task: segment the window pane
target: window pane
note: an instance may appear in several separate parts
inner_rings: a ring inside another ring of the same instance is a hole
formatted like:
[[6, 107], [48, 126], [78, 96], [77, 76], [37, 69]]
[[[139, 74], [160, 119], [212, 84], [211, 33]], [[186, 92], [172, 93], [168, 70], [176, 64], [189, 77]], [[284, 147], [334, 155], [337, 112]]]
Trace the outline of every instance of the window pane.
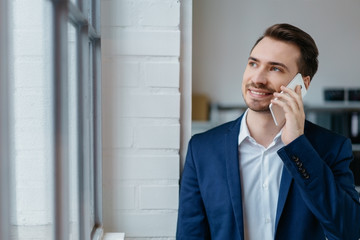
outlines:
[[[45, 240], [53, 240], [53, 229], [62, 229], [54, 226], [54, 209], [60, 206], [54, 206], [54, 175], [54, 148], [53, 144], [54, 136], [54, 106], [53, 101], [54, 95], [52, 83], [54, 65], [54, 60], [51, 56], [55, 47], [52, 42], [51, 32], [56, 28], [52, 24], [53, 2], [41, 0], [19, 0], [13, 1], [14, 5], [12, 15], [14, 25], [10, 27], [13, 38], [13, 70], [12, 78], [14, 88], [11, 93], [14, 98], [14, 120], [13, 124], [14, 136], [14, 166], [12, 194], [14, 201], [11, 211], [12, 217], [12, 239], [28, 240], [32, 239]], [[76, 240], [89, 235], [94, 226], [95, 219], [94, 150], [94, 132], [93, 99], [91, 67], [92, 58], [91, 45], [85, 31], [81, 39], [82, 48], [79, 52], [80, 43], [78, 37], [79, 28], [69, 23], [68, 27], [67, 50], [67, 70], [68, 89], [66, 97], [68, 104], [65, 111], [69, 121], [65, 131], [66, 144], [55, 144], [59, 148], [66, 145], [68, 153], [63, 159], [69, 160], [69, 170], [67, 179], [69, 180], [70, 234], [69, 239]], [[62, 196], [67, 200], [67, 189]], [[77, 0], [69, 0], [75, 4]], [[63, 33], [58, 39], [65, 37]], [[36, 10], [28, 12], [30, 8]], [[82, 96], [82, 102], [78, 101]], [[81, 74], [79, 69], [84, 70]]]
[[78, 89], [77, 86], [78, 82], [77, 77], [77, 46], [76, 29], [73, 24], [68, 23], [68, 54], [69, 88], [69, 153], [70, 167], [69, 165], [70, 173], [70, 219], [70, 233], [71, 239], [75, 240], [79, 239], [79, 184], [78, 177], [79, 179], [78, 150], [79, 149], [78, 142], [78, 129], [77, 125], [78, 113], [79, 109], [77, 103], [77, 94]]
[[89, 89], [89, 115], [88, 117], [90, 121], [89, 122], [90, 127], [89, 130], [89, 165], [89, 180], [90, 182], [89, 187], [90, 197], [89, 201], [90, 205], [90, 228], [88, 229], [92, 229], [95, 224], [95, 191], [94, 186], [95, 188], [94, 182], [95, 184], [94, 173], [94, 119], [94, 115], [93, 111], [94, 107], [93, 85], [92, 66], [92, 61], [93, 57], [92, 48], [92, 44], [90, 43], [88, 47], [89, 55], [89, 62], [88, 60], [89, 65], [88, 70], [89, 68], [89, 77], [88, 81]]

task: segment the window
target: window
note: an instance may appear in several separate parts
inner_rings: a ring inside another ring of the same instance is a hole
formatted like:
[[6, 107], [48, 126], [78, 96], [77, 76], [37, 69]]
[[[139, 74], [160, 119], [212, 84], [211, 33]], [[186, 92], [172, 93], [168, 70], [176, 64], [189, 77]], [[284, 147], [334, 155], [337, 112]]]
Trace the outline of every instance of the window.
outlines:
[[[102, 224], [101, 207], [101, 153], [100, 92], [100, 41], [98, 19], [99, 21], [99, 4], [95, 1], [80, 1], [76, 3], [65, 1], [57, 1], [52, 1], [54, 30], [52, 40], [53, 50], [53, 85], [54, 133], [53, 137], [54, 145], [54, 155], [55, 189], [54, 194], [55, 212], [54, 233], [55, 239], [68, 239], [71, 235], [76, 239], [88, 239], [100, 234]], [[64, 59], [68, 59], [67, 63]]]
[[101, 148], [101, 88], [100, 31], [99, 27], [100, 13], [99, 1], [91, 0], [0, 0], [0, 53], [1, 57], [0, 66], [1, 109], [0, 120], [1, 153], [0, 158], [0, 223], [0, 239], [67, 239], [100, 239], [102, 233]]

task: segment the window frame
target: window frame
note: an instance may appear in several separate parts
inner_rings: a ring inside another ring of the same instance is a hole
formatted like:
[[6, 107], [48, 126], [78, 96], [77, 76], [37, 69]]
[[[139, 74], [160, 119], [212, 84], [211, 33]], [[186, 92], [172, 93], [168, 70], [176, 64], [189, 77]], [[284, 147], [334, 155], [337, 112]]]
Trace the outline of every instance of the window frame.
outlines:
[[52, 46], [53, 64], [52, 74], [53, 82], [53, 147], [54, 181], [54, 239], [59, 240], [68, 239], [70, 232], [69, 226], [70, 212], [69, 196], [70, 192], [69, 181], [69, 151], [68, 147], [69, 125], [68, 119], [69, 113], [68, 90], [68, 61], [68, 25], [69, 21], [75, 27], [77, 42], [76, 48], [77, 60], [77, 108], [80, 109], [77, 121], [78, 135], [77, 139], [78, 155], [78, 161], [79, 215], [79, 239], [100, 239], [103, 234], [102, 205], [102, 168], [101, 95], [101, 39], [99, 26], [100, 18], [100, 6], [97, 0], [79, 0], [75, 3], [65, 0], [49, 0], [52, 2], [53, 18]]

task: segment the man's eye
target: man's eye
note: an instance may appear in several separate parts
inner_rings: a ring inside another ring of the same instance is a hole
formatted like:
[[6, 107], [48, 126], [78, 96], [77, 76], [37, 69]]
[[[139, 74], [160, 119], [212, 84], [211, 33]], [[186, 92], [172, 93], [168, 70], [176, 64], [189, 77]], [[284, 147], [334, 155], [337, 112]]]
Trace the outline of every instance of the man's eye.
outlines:
[[281, 72], [281, 69], [277, 67], [272, 67], [271, 70], [274, 71]]
[[249, 62], [249, 65], [252, 67], [256, 67], [257, 65], [257, 63], [253, 62]]

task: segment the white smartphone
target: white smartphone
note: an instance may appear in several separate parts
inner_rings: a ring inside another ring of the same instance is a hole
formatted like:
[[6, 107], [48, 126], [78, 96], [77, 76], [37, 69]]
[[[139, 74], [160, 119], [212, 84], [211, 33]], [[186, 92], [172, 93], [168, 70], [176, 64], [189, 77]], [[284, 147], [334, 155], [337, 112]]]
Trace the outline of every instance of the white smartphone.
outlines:
[[[272, 102], [269, 106], [272, 116], [276, 126], [282, 125], [284, 123], [285, 119], [285, 114], [282, 108], [283, 107], [281, 107], [277, 105], [273, 105]], [[289, 88], [293, 90], [295, 90], [296, 86], [299, 85], [301, 86], [301, 92], [302, 98], [305, 96], [307, 91], [301, 74], [299, 72], [294, 78], [287, 86]], [[280, 92], [283, 93], [283, 92], [284, 91]]]

